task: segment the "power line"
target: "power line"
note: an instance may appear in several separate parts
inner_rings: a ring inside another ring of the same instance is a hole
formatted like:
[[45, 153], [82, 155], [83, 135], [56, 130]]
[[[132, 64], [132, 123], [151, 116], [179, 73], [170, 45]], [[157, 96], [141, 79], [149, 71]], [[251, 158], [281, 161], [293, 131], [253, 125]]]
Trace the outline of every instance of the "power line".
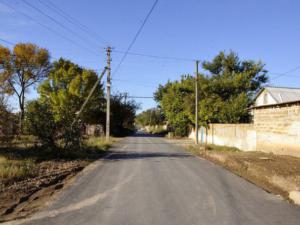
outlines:
[[121, 65], [125, 59], [127, 57], [128, 53], [136, 41], [141, 32], [149, 18], [152, 13], [158, 2], [158, 0], [155, 0], [155, 1], [152, 6], [150, 10], [143, 21], [143, 22], [135, 35], [133, 39], [129, 45], [123, 56], [117, 66], [113, 74], [114, 76], [117, 73]]
[[5, 40], [1, 38], [0, 37], [0, 41], [1, 41], [7, 44], [11, 45], [15, 45], [15, 43]]
[[[48, 8], [55, 12], [62, 17], [67, 21], [80, 29], [85, 32], [89, 33], [94, 39], [98, 41], [99, 39], [106, 44], [108, 44], [110, 43], [101, 36], [94, 31], [88, 28], [88, 27], [81, 23], [69, 14], [64, 11], [57, 6], [53, 3], [49, 1], [44, 2], [46, 1], [39, 0], [39, 2]], [[95, 36], [97, 37], [94, 37]]]
[[278, 75], [273, 78], [270, 79], [273, 80], [273, 81], [283, 76], [285, 76], [292, 72], [296, 71], [300, 69], [300, 66], [298, 66], [294, 68], [285, 72]]
[[[56, 24], [63, 28], [64, 29], [68, 31], [77, 37], [85, 42], [86, 40], [85, 38], [75, 32], [71, 29], [66, 26], [58, 21], [57, 20], [46, 13], [42, 11], [42, 10], [35, 6], [25, 0], [22, 1], [25, 3], [25, 4], [33, 9], [46, 17]], [[98, 55], [98, 53], [92, 49], [86, 48], [88, 50], [91, 52], [92, 52], [97, 55]]]
[[[188, 58], [175, 57], [169, 56], [164, 56], [152, 55], [140, 53], [131, 52], [127, 52], [128, 56], [129, 55], [132, 55], [146, 57], [160, 59], [170, 60], [183, 61], [187, 61], [192, 62], [196, 61], [196, 59]], [[126, 51], [124, 51], [114, 50], [113, 52], [118, 53], [122, 53], [120, 54], [126, 53]]]
[[[63, 35], [59, 32], [58, 32], [50, 27], [47, 26], [40, 22], [34, 18], [28, 15], [17, 9], [11, 5], [5, 2], [1, 2], [4, 4], [8, 7], [12, 9], [20, 14], [25, 17], [33, 21], [44, 28], [51, 32], [72, 43], [77, 46], [79, 45], [80, 46], [86, 50], [87, 50], [86, 47], [75, 41]], [[95, 54], [95, 52], [92, 53]]]

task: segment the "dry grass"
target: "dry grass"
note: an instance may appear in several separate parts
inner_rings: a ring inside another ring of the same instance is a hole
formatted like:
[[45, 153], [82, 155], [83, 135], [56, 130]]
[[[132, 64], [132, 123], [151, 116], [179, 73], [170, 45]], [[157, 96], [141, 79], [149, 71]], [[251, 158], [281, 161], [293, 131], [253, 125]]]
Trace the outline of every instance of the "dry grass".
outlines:
[[33, 176], [35, 170], [36, 164], [33, 160], [28, 159], [22, 160], [12, 160], [5, 158], [7, 157], [0, 156], [0, 180], [17, 180], [23, 177]]
[[85, 139], [81, 147], [72, 149], [48, 148], [35, 144], [35, 137], [29, 136], [14, 141], [10, 146], [0, 146], [0, 223], [6, 221], [26, 216], [37, 210], [40, 207], [55, 193], [64, 186], [68, 179], [74, 176], [91, 162], [103, 157], [106, 153], [110, 145], [118, 139], [112, 138], [110, 142], [106, 142], [103, 138], [94, 137]]
[[108, 149], [110, 146], [114, 141], [113, 137], [110, 141], [106, 141], [104, 137], [91, 137], [89, 138], [84, 141], [84, 145], [86, 145], [88, 147], [97, 148], [101, 150], [108, 150]]
[[50, 161], [58, 161], [87, 160], [94, 160], [102, 157], [108, 149], [114, 140], [107, 142], [103, 138], [97, 137], [93, 137], [85, 139], [81, 148], [63, 150], [65, 149], [51, 149], [40, 146], [35, 145], [36, 138], [32, 136], [21, 136], [23, 137], [14, 140], [11, 146], [0, 147], [0, 183], [10, 183], [31, 177], [39, 171], [39, 166], [41, 162]]

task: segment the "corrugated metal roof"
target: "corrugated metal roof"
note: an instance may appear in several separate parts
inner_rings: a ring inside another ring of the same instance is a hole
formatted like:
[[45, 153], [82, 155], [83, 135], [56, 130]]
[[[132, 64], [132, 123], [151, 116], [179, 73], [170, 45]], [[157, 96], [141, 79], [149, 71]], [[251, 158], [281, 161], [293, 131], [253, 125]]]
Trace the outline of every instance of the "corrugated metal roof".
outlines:
[[292, 88], [274, 87], [265, 87], [264, 89], [270, 93], [270, 94], [274, 99], [277, 103], [283, 103], [288, 102], [299, 101], [300, 99], [300, 88]]

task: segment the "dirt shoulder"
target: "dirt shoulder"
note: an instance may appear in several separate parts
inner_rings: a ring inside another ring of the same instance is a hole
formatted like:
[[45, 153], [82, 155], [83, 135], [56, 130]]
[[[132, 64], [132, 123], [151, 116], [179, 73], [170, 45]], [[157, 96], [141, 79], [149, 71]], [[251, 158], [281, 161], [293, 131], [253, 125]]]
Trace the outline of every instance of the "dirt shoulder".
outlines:
[[271, 193], [282, 196], [285, 199], [291, 202], [293, 201], [289, 197], [289, 192], [294, 191], [300, 191], [300, 158], [283, 155], [277, 155], [261, 152], [244, 152], [234, 148], [209, 145], [207, 151], [204, 151], [204, 146], [198, 146], [184, 142], [183, 146], [190, 152], [215, 163], [244, 178]]
[[[8, 221], [27, 217], [41, 208], [51, 201], [54, 196], [61, 190], [69, 184], [71, 184], [74, 177], [88, 165], [97, 160], [101, 159], [109, 153], [108, 148], [113, 143], [107, 143], [97, 138], [88, 140], [85, 148], [79, 149], [65, 150], [59, 149], [51, 150], [40, 147], [20, 147], [0, 148], [0, 222]], [[116, 140], [111, 141], [115, 142]]]
[[65, 186], [66, 183], [87, 165], [91, 162], [84, 160], [75, 160], [73, 161], [45, 161], [38, 164], [35, 169], [37, 175], [23, 180], [21, 179], [13, 183], [3, 185], [0, 191], [0, 222], [2, 222], [25, 217], [35, 212], [47, 203], [52, 196]]

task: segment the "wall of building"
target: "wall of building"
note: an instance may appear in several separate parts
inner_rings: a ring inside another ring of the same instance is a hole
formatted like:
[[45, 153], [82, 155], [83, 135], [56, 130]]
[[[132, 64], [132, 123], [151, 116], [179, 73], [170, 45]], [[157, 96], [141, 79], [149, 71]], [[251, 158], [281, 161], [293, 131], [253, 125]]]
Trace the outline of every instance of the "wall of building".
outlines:
[[264, 90], [257, 98], [255, 101], [255, 105], [258, 106], [264, 105], [275, 104], [277, 103], [268, 91]]
[[297, 104], [287, 105], [270, 107], [258, 108], [253, 111], [254, 119], [254, 125], [257, 135], [257, 150], [261, 151], [272, 152], [280, 154], [286, 154], [284, 153], [300, 155], [300, 103]]
[[[207, 137], [207, 143], [212, 144], [229, 146], [238, 148], [245, 151], [257, 151], [272, 152], [276, 154], [286, 154], [300, 157], [300, 104], [294, 104], [292, 105], [283, 105], [274, 107], [268, 106], [270, 107], [257, 108], [253, 110], [254, 122], [253, 124], [210, 124], [207, 132], [207, 136], [204, 128], [200, 128], [199, 133], [199, 142], [204, 143]], [[189, 137], [195, 140], [195, 134], [193, 130]]]

